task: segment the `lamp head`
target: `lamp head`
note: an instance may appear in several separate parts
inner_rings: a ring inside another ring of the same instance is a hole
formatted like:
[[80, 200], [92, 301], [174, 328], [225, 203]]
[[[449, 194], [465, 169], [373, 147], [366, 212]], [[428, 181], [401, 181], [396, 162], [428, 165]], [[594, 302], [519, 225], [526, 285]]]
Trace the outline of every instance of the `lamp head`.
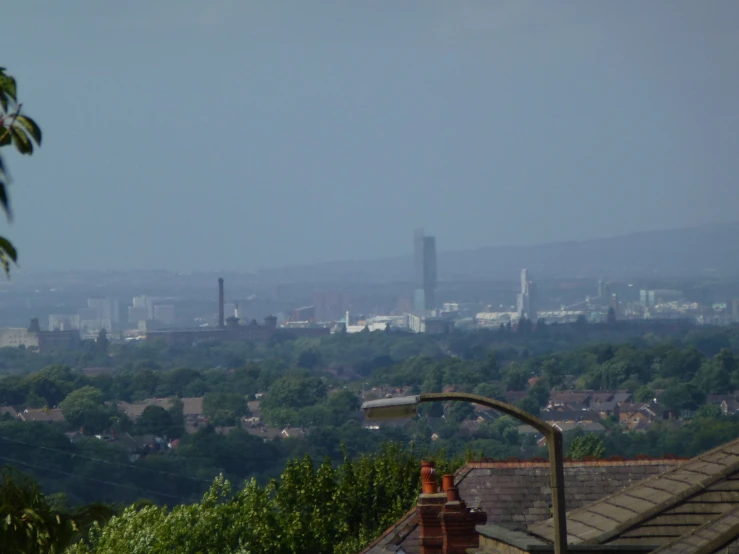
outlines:
[[415, 416], [417, 412], [417, 408], [420, 401], [420, 396], [408, 396], [404, 397], [399, 397], [382, 399], [366, 402], [362, 404], [362, 410], [366, 418], [372, 420], [384, 420], [406, 418], [411, 418]]

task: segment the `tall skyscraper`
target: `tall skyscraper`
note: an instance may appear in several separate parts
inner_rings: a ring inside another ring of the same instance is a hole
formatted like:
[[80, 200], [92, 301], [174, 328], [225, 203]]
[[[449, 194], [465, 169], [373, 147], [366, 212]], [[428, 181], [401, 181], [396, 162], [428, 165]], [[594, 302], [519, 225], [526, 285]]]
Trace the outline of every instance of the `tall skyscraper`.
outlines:
[[417, 313], [422, 314], [427, 311], [435, 309], [436, 303], [435, 293], [437, 284], [437, 266], [435, 237], [425, 236], [423, 229], [416, 229], [414, 236], [414, 277], [415, 289], [413, 298], [414, 310]]
[[535, 283], [530, 280], [527, 269], [522, 269], [521, 274], [521, 291], [517, 297], [517, 311], [519, 315], [532, 321], [536, 321], [537, 315], [536, 307], [537, 287]]
[[97, 328], [104, 328], [109, 331], [117, 328], [119, 321], [119, 304], [118, 300], [110, 298], [89, 298], [87, 302], [89, 307], [80, 311], [82, 316], [89, 322], [97, 322], [96, 324], [88, 323], [88, 325]]
[[611, 283], [600, 279], [598, 282], [598, 299], [601, 305], [609, 305], [611, 300]]

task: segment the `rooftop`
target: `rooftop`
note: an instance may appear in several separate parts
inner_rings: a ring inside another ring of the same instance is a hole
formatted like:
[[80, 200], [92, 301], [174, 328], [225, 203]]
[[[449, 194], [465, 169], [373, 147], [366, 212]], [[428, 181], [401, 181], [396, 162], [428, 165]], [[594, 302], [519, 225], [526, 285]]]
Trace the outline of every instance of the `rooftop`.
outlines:
[[[544, 520], [550, 516], [551, 490], [549, 486], [549, 463], [545, 461], [482, 461], [468, 463], [456, 473], [455, 482], [468, 506], [486, 511], [489, 524], [494, 524], [510, 530], [524, 531], [528, 525]], [[571, 507], [581, 507], [647, 478], [661, 474], [676, 467], [679, 461], [675, 459], [642, 459], [638, 460], [608, 460], [573, 462], [565, 462], [566, 503]], [[401, 548], [408, 554], [420, 554], [419, 531], [419, 522], [414, 508], [399, 520], [365, 550], [365, 554], [387, 554]]]
[[[739, 508], [739, 438], [632, 486], [604, 497], [597, 501], [568, 512], [568, 540], [573, 544], [639, 544], [660, 546], [675, 542], [680, 537], [685, 540], [685, 535]], [[551, 519], [530, 526], [528, 530], [531, 534], [549, 541], [553, 541], [554, 531]]]

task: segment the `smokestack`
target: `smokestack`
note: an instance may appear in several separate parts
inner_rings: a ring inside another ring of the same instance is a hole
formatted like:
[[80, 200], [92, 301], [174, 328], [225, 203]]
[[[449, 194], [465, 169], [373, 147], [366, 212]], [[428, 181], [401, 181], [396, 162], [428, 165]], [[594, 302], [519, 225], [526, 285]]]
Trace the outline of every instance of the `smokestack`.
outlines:
[[218, 281], [219, 296], [218, 303], [219, 310], [218, 323], [219, 328], [225, 327], [224, 314], [224, 282], [223, 278], [219, 278]]

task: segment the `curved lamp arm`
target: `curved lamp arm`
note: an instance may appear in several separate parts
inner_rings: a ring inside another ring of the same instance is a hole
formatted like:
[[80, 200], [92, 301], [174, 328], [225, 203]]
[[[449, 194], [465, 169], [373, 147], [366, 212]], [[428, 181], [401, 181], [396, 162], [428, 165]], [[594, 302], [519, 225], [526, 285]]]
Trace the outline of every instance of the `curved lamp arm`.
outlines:
[[460, 401], [474, 403], [497, 410], [531, 426], [544, 436], [548, 445], [550, 464], [550, 484], [552, 492], [552, 499], [554, 534], [554, 554], [563, 554], [567, 552], [567, 531], [564, 486], [562, 439], [561, 430], [539, 418], [517, 407], [504, 402], [468, 393], [426, 393], [417, 396], [395, 397], [366, 402], [362, 406], [365, 416], [371, 419], [390, 419], [415, 416], [417, 405], [422, 402], [445, 401]]
[[552, 432], [561, 434], [561, 431], [543, 420], [517, 407], [507, 403], [473, 394], [463, 393], [453, 393], [424, 393], [419, 396], [419, 402], [442, 401], [460, 401], [474, 403], [488, 407], [504, 413], [528, 424], [547, 437]]

